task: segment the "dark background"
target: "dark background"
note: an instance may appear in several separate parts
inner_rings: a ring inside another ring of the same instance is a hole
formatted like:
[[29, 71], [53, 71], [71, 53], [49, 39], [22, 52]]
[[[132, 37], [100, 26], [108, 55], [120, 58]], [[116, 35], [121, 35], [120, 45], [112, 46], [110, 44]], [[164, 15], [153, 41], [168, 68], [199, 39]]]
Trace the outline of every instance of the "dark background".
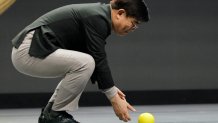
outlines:
[[[147, 3], [150, 9], [151, 21], [146, 24], [139, 25], [139, 29], [125, 37], [120, 37], [114, 34], [109, 37], [107, 41], [107, 47], [108, 57], [116, 85], [121, 89], [128, 92], [135, 91], [168, 91], [201, 90], [218, 90], [218, 0], [147, 0]], [[42, 79], [29, 77], [17, 72], [12, 65], [10, 57], [11, 51], [11, 39], [26, 26], [43, 14], [58, 7], [73, 3], [98, 2], [94, 0], [24, 0], [17, 0], [15, 4], [0, 17], [0, 94], [23, 94], [52, 93], [60, 79]], [[92, 92], [98, 90], [96, 85], [92, 86], [90, 82], [86, 87], [86, 92]], [[109, 2], [109, 0], [102, 0], [99, 2]]]

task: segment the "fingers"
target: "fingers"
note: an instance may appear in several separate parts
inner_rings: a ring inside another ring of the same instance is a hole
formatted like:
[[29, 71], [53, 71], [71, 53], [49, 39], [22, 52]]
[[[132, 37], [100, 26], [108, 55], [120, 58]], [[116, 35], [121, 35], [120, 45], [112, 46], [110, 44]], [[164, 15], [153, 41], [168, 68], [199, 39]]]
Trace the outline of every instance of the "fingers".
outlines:
[[126, 96], [122, 91], [118, 90], [118, 92], [119, 96], [124, 97]]
[[123, 92], [118, 89], [118, 94], [121, 96], [125, 97], [126, 96]]
[[128, 111], [125, 115], [125, 122], [132, 120], [131, 119], [129, 114]]
[[125, 121], [123, 122], [127, 122], [131, 120], [130, 116], [128, 112], [125, 113], [118, 116], [120, 120]]
[[126, 96], [123, 92], [118, 89], [118, 91], [116, 95], [117, 96], [113, 96], [115, 97], [111, 100], [113, 108], [114, 108], [115, 113], [119, 118], [121, 120], [125, 122], [127, 122], [131, 120], [130, 113], [129, 115], [129, 110], [134, 111], [136, 111], [136, 109], [127, 102], [125, 98]]
[[123, 92], [118, 89], [118, 95], [119, 95], [121, 99], [126, 100], [125, 97], [126, 96]]
[[[118, 89], [118, 94], [120, 97], [122, 99], [126, 101], [126, 100], [125, 97], [126, 96], [123, 92]], [[132, 111], [135, 112], [137, 110], [127, 102], [126, 102], [127, 104], [127, 108]]]
[[120, 120], [125, 121], [123, 122], [127, 122], [131, 120], [130, 113], [129, 115], [128, 109], [132, 111], [137, 111], [127, 102], [126, 101], [127, 108], [126, 106], [127, 110], [124, 112], [122, 112], [124, 113], [119, 115], [121, 116], [118, 116]]
[[127, 108], [132, 111], [135, 112], [137, 110], [127, 102]]

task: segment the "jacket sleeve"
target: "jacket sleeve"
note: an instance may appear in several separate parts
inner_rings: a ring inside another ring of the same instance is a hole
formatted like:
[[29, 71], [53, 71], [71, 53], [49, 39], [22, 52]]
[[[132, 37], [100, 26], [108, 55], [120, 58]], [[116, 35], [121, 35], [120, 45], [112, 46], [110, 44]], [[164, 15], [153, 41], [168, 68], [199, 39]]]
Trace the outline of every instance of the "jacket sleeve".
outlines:
[[87, 37], [86, 39], [86, 43], [88, 51], [89, 54], [94, 58], [95, 62], [95, 69], [93, 74], [91, 78], [91, 80], [94, 84], [95, 81], [97, 81], [99, 89], [106, 89], [111, 87], [114, 86], [114, 82], [112, 76], [110, 68], [108, 64], [107, 57], [105, 49], [106, 41], [105, 41], [109, 34], [110, 30], [110, 26], [107, 21], [100, 17], [91, 17], [93, 18], [86, 19], [84, 24], [85, 32]]

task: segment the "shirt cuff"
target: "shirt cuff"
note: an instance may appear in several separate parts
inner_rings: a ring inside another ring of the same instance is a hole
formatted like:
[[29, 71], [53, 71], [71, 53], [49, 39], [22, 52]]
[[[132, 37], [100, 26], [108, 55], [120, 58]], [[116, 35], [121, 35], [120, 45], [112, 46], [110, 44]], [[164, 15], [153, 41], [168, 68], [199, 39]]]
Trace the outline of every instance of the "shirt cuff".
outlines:
[[114, 86], [112, 87], [111, 88], [102, 90], [102, 91], [106, 96], [109, 100], [116, 95], [118, 91], [117, 87]]

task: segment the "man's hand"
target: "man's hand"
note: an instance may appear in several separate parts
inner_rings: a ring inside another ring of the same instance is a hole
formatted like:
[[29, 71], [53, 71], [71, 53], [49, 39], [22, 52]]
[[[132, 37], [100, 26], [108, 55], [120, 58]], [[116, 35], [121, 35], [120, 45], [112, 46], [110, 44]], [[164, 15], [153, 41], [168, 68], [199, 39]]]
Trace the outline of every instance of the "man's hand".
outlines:
[[126, 101], [125, 96], [125, 94], [121, 91], [118, 89], [118, 93], [113, 97], [110, 99], [112, 100], [110, 100], [113, 107], [115, 113], [119, 118], [119, 119], [124, 121], [127, 122], [131, 120], [128, 110], [135, 111], [137, 111]]

